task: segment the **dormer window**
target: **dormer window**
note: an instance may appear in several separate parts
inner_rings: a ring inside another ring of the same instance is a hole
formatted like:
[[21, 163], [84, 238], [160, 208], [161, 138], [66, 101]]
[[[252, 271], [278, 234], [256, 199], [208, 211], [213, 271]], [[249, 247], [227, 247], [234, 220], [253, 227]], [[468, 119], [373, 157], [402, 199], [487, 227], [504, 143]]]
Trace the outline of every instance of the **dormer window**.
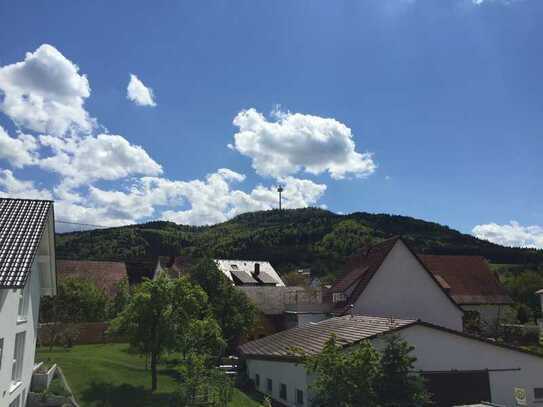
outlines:
[[346, 295], [342, 292], [336, 292], [332, 294], [332, 301], [333, 303], [337, 303], [342, 302], [347, 300]]

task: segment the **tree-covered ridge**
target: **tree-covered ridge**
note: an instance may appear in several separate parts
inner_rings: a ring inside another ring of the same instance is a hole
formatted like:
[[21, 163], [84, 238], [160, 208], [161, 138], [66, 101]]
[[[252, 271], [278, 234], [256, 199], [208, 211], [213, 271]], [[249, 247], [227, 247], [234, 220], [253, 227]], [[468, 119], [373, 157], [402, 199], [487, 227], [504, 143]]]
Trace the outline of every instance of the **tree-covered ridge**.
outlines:
[[543, 265], [543, 250], [503, 247], [474, 237], [435, 223], [404, 216], [358, 212], [347, 215], [341, 215], [317, 208], [289, 210], [275, 210], [246, 213], [220, 224], [203, 227], [194, 227], [159, 221], [145, 224], [62, 234], [57, 235], [57, 256], [61, 258], [105, 260], [130, 260], [161, 255], [188, 255], [199, 257], [205, 254], [221, 258], [257, 259], [270, 261], [280, 272], [284, 273], [295, 268], [310, 267], [319, 274], [338, 274], [345, 258], [360, 247], [393, 235], [401, 235], [419, 252], [435, 254], [450, 254], [481, 255], [495, 263], [526, 265]]

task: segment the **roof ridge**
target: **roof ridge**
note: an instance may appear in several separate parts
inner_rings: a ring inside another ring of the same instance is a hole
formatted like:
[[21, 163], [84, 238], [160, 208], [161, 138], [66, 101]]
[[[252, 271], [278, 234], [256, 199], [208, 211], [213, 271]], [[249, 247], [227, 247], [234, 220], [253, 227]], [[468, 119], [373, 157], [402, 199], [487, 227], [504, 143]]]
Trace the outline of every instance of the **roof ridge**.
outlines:
[[0, 200], [22, 201], [41, 202], [45, 202], [54, 203], [54, 200], [46, 199], [40, 199], [24, 198], [20, 198], [4, 197], [0, 197]]

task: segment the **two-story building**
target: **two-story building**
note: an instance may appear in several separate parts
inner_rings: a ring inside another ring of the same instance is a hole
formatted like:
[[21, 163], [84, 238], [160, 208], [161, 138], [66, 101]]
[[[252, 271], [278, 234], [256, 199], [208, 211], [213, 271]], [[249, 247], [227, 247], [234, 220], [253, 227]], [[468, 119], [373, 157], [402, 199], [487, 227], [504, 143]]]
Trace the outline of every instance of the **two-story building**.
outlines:
[[0, 405], [8, 407], [25, 407], [34, 367], [34, 359], [38, 325], [38, 317], [41, 295], [56, 295], [53, 201], [48, 201], [0, 198]]

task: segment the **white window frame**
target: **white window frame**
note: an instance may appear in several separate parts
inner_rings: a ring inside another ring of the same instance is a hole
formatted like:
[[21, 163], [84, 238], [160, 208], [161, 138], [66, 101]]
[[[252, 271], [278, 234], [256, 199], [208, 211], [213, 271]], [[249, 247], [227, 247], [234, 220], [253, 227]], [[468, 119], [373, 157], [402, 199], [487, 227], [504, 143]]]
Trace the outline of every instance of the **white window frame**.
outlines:
[[332, 295], [332, 302], [335, 303], [341, 302], [346, 300], [347, 298], [344, 292], [334, 292]]
[[20, 407], [21, 401], [21, 395], [18, 395], [15, 399], [10, 402], [9, 407]]
[[5, 338], [0, 338], [0, 372], [2, 368], [3, 357], [4, 339]]
[[22, 378], [22, 373], [24, 361], [24, 356], [26, 337], [26, 333], [27, 332], [23, 331], [19, 332], [15, 335], [15, 342], [13, 360], [12, 366], [11, 385], [12, 391], [20, 385]]
[[26, 322], [28, 317], [29, 302], [30, 292], [30, 281], [27, 281], [23, 289], [19, 289], [18, 295], [19, 297], [18, 307], [18, 311], [17, 322]]

